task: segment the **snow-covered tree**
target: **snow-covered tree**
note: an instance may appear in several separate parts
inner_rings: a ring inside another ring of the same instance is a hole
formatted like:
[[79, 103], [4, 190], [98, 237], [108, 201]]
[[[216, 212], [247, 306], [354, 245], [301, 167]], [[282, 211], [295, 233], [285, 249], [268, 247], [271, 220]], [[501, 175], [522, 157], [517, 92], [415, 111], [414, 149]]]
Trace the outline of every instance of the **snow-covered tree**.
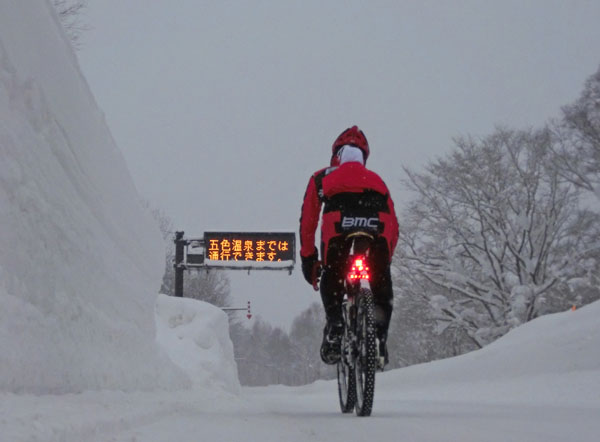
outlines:
[[576, 185], [588, 191], [593, 192], [600, 200], [600, 67], [593, 75], [588, 78], [580, 96], [573, 104], [563, 107], [562, 119], [554, 122], [552, 126], [555, 139], [555, 149], [556, 155], [554, 163], [561, 175]]
[[597, 243], [599, 219], [596, 214], [579, 208], [578, 189], [563, 180], [556, 168], [550, 167], [551, 137], [548, 131], [518, 131], [499, 129], [483, 140], [464, 138], [456, 140], [456, 149], [447, 157], [431, 162], [421, 174], [407, 169], [407, 185], [416, 195], [402, 217], [403, 224], [396, 262], [399, 276], [410, 296], [420, 295], [427, 299], [439, 324], [466, 332], [476, 346], [484, 346], [512, 328], [548, 311], [548, 306], [555, 308], [575, 301], [576, 294], [571, 290], [570, 281], [586, 284], [590, 257], [596, 251], [587, 247]]
[[252, 328], [247, 328], [238, 323], [232, 323], [230, 327], [238, 368], [239, 378], [242, 385], [256, 386], [273, 384], [302, 385], [313, 382], [319, 379], [330, 379], [335, 377], [335, 369], [326, 365], [321, 361], [319, 353], [322, 335], [322, 330], [325, 320], [322, 306], [318, 303], [314, 303], [295, 318], [289, 334], [280, 328], [272, 326], [259, 317], [255, 318]]
[[322, 332], [325, 322], [325, 315], [321, 303], [315, 302], [294, 319], [290, 331], [290, 338], [292, 347], [293, 363], [293, 367], [300, 384], [305, 384], [313, 382], [318, 379], [324, 379], [331, 378], [333, 374], [332, 370], [321, 361], [320, 354], [320, 347], [322, 339]]
[[435, 319], [432, 317], [427, 298], [418, 294], [429, 293], [437, 288], [432, 283], [424, 279], [408, 278], [394, 278], [402, 287], [395, 287], [396, 295], [394, 301], [394, 307], [388, 335], [388, 346], [390, 361], [390, 368], [397, 368], [463, 354], [476, 348], [463, 329], [451, 326], [446, 326], [439, 331]]
[[291, 359], [290, 352], [290, 342], [287, 333], [278, 327], [274, 327], [257, 316], [251, 329], [242, 328], [232, 335], [238, 368], [238, 373], [241, 384], [251, 386], [263, 386], [271, 384], [282, 384], [293, 385], [293, 374], [290, 368]]

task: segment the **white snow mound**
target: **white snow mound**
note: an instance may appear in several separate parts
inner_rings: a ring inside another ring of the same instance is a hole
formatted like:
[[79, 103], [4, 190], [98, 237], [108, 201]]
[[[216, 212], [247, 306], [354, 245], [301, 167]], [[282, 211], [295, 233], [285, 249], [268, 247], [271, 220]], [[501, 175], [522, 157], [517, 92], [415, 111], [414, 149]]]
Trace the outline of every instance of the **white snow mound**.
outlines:
[[193, 299], [172, 297], [164, 295], [159, 295], [156, 305], [157, 341], [168, 355], [170, 359], [186, 373], [192, 381], [194, 388], [203, 390], [218, 386], [229, 392], [238, 394], [241, 388], [238, 378], [232, 343], [229, 334], [228, 318], [224, 311], [208, 303]]
[[452, 358], [413, 366], [382, 374], [378, 379], [384, 390], [392, 391], [405, 397], [451, 398], [458, 400], [525, 402], [600, 406], [600, 300], [579, 309], [543, 316], [514, 329], [501, 338], [480, 350]]
[[123, 390], [185, 387], [190, 382], [160, 351], [155, 339], [154, 305], [164, 266], [164, 249], [158, 229], [143, 208], [124, 161], [82, 75], [71, 47], [49, 2], [45, 0], [2, 0], [0, 7], [0, 392], [60, 393], [96, 389], [116, 389]]

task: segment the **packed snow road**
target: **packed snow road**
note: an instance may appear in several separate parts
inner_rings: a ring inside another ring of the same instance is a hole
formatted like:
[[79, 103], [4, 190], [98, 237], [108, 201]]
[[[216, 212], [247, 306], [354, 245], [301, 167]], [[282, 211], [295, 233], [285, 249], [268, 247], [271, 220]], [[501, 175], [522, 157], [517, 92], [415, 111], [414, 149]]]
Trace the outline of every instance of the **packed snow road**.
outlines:
[[[79, 395], [51, 396], [6, 396], [2, 398], [2, 411], [4, 421], [0, 441], [110, 441], [127, 442], [258, 441], [262, 442], [301, 441], [363, 441], [368, 440], [493, 442], [522, 441], [596, 441], [600, 431], [599, 408], [591, 402], [551, 404], [546, 396], [526, 401], [515, 389], [527, 390], [527, 381], [512, 381], [502, 385], [492, 383], [482, 391], [477, 383], [472, 390], [465, 384], [417, 388], [409, 384], [404, 398], [396, 375], [392, 372], [382, 376], [372, 417], [360, 418], [353, 414], [343, 415], [339, 412], [335, 382], [318, 382], [310, 386], [293, 388], [277, 386], [243, 389], [241, 396], [207, 391], [136, 393], [90, 392]], [[535, 390], [551, 378], [538, 382], [532, 381]], [[465, 398], [472, 391], [473, 400]], [[577, 381], [571, 387], [578, 390]]]
[[426, 441], [502, 441], [595, 441], [599, 433], [598, 410], [593, 408], [505, 403], [484, 403], [434, 399], [404, 399], [396, 392], [379, 392], [373, 416], [361, 419], [353, 415], [343, 415], [339, 412], [334, 383], [319, 383], [306, 388], [270, 387], [244, 390], [243, 395], [244, 406], [235, 412], [221, 411], [190, 413], [168, 416], [155, 422], [131, 428], [108, 440], [123, 441], [259, 441], [263, 442], [300, 441], [356, 441], [377, 440]]

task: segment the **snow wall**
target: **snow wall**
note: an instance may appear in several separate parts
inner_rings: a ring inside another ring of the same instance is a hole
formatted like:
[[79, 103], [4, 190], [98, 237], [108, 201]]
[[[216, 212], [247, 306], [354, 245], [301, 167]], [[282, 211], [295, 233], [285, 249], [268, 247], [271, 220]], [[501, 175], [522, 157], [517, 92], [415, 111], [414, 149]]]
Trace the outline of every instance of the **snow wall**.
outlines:
[[0, 5], [0, 392], [60, 393], [96, 389], [131, 390], [190, 386], [189, 378], [161, 352], [155, 340], [154, 306], [164, 266], [164, 246], [155, 224], [143, 209], [123, 158], [79, 69], [76, 58], [52, 8], [46, 0], [1, 0]]

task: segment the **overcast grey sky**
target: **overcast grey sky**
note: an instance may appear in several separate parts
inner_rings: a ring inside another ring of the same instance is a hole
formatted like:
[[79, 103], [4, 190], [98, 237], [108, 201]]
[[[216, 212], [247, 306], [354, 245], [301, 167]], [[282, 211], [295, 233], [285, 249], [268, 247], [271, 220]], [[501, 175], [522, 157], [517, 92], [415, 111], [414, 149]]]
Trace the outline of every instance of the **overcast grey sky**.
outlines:
[[[310, 1], [90, 0], [86, 21], [94, 28], [85, 34], [79, 57], [84, 72], [126, 161], [141, 195], [166, 212], [187, 235], [200, 235], [206, 230], [297, 230], [301, 202], [309, 174], [328, 163], [331, 143], [342, 130], [356, 123], [367, 133], [372, 153], [368, 166], [383, 176], [400, 207], [404, 196], [400, 182], [402, 165], [417, 167], [452, 148], [452, 136], [489, 134], [497, 124], [519, 128], [541, 125], [579, 95], [585, 80], [600, 64], [600, 2], [595, 0], [345, 1]], [[309, 303], [320, 299], [295, 271], [294, 276], [258, 273], [231, 276], [233, 293], [242, 306], [250, 298], [257, 314], [276, 325], [285, 325]]]

